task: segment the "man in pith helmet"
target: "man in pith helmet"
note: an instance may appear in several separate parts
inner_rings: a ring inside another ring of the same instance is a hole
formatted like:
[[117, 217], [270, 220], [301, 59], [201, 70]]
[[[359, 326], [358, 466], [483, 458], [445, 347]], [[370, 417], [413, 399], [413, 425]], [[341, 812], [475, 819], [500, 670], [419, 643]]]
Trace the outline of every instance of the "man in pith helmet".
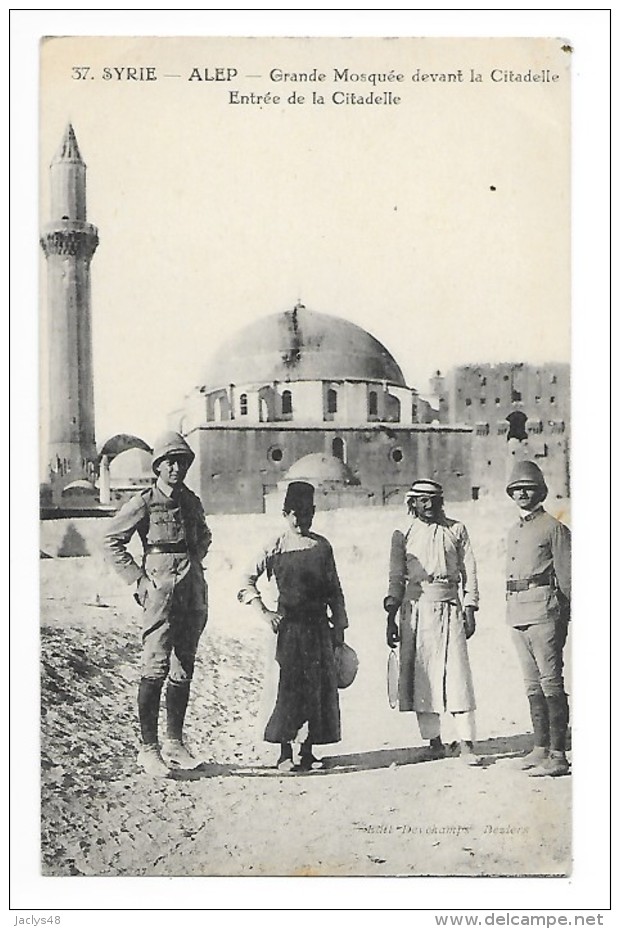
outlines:
[[[198, 643], [207, 621], [207, 589], [202, 562], [208, 551], [212, 538], [200, 499], [184, 485], [184, 479], [195, 455], [183, 437], [175, 432], [166, 432], [154, 447], [152, 467], [157, 477], [153, 486], [137, 494], [124, 504], [113, 518], [104, 538], [105, 555], [127, 584], [137, 584], [134, 597], [143, 608], [142, 669], [138, 695], [138, 708], [142, 742], [137, 763], [151, 776], [168, 776], [170, 769], [192, 769], [202, 763], [191, 754], [183, 740], [183, 730]], [[166, 680], [167, 739], [161, 751], [158, 734], [158, 721], [162, 688]], [[128, 544], [135, 533], [139, 535], [144, 550], [139, 564], [128, 551]]]
[[507, 541], [507, 580], [506, 584], [507, 616], [524, 679], [534, 734], [534, 747], [518, 764], [532, 776], [559, 776], [569, 773], [569, 765], [566, 755], [566, 742], [569, 714], [563, 676], [563, 649], [566, 642], [570, 612], [571, 567], [571, 533], [567, 527], [544, 510], [542, 505], [548, 493], [546, 482], [540, 468], [532, 461], [517, 462], [505, 490], [520, 509], [519, 521], [509, 530]]
[[[425, 479], [415, 481], [406, 496], [408, 519], [393, 533], [391, 545], [388, 592], [383, 604], [387, 614], [387, 643], [392, 649], [400, 642], [399, 708], [401, 712], [416, 711], [421, 737], [429, 742], [427, 757], [431, 759], [445, 757], [446, 751], [441, 735], [441, 714], [447, 712], [452, 715], [460, 742], [460, 759], [473, 766], [481, 761], [474, 750], [475, 730], [475, 700], [467, 644], [476, 629], [475, 613], [478, 608], [478, 590], [476, 564], [466, 527], [461, 523], [446, 517], [443, 506], [443, 491], [440, 483]], [[400, 623], [395, 619], [400, 610]]]

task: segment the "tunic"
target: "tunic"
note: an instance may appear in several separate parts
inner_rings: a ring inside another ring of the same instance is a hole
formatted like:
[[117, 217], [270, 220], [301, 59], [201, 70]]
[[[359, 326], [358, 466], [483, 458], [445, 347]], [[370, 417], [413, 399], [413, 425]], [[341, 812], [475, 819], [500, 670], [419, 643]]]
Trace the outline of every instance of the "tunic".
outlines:
[[[528, 625], [557, 620], [570, 601], [571, 587], [571, 532], [566, 526], [540, 507], [520, 518], [509, 531], [507, 539], [507, 575], [508, 587], [523, 586], [523, 590], [507, 590], [507, 621], [512, 626]], [[536, 585], [527, 586], [533, 579], [537, 581]]]
[[263, 550], [244, 577], [238, 597], [241, 602], [249, 603], [260, 596], [256, 584], [261, 575], [275, 579], [279, 594], [277, 610], [282, 618], [277, 635], [276, 659], [280, 667], [278, 690], [275, 707], [266, 727], [264, 737], [267, 742], [293, 742], [304, 724], [308, 723], [308, 741], [313, 744], [337, 743], [341, 737], [339, 704], [334, 651], [330, 627], [343, 629], [349, 626], [344, 600], [330, 543], [322, 536], [312, 533], [303, 536], [287, 530]]
[[[197, 644], [207, 622], [207, 590], [202, 564], [211, 542], [211, 533], [206, 523], [203, 507], [198, 497], [184, 485], [174, 492], [158, 481], [155, 485], [128, 500], [113, 517], [104, 537], [104, 545], [107, 558], [127, 583], [132, 584], [144, 578], [148, 581], [139, 599], [143, 608], [142, 653], [142, 675], [154, 679], [163, 679], [170, 671], [170, 678], [181, 684], [192, 679]], [[126, 547], [135, 533], [139, 534], [143, 547], [142, 562], [138, 564]]]
[[571, 570], [571, 534], [569, 529], [539, 506], [519, 519], [509, 531], [507, 539], [507, 620], [512, 629], [512, 635], [521, 667], [528, 696], [534, 696], [542, 692], [546, 697], [565, 694], [563, 675], [563, 650], [567, 637], [570, 614]]
[[400, 605], [400, 655], [399, 710], [422, 713], [465, 712], [476, 708], [459, 592], [461, 587], [464, 606], [478, 607], [478, 591], [476, 565], [467, 530], [463, 524], [442, 515], [438, 523], [426, 523], [416, 517], [404, 528], [393, 533], [391, 546], [388, 597], [395, 605]]

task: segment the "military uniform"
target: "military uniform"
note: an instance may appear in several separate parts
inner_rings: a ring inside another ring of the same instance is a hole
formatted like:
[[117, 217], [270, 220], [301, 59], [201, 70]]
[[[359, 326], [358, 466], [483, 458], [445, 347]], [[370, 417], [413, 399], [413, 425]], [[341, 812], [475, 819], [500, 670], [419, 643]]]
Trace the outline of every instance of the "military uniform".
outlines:
[[527, 756], [522, 767], [534, 769], [531, 773], [546, 773], [538, 765], [543, 761], [549, 769], [549, 757], [552, 753], [558, 761], [558, 773], [565, 773], [568, 767], [564, 757], [568, 722], [568, 705], [563, 676], [563, 649], [566, 641], [570, 614], [571, 570], [571, 533], [567, 527], [544, 510], [541, 504], [548, 492], [542, 473], [535, 463], [524, 461], [516, 465], [507, 488], [508, 494], [512, 496], [521, 488], [529, 488], [536, 493], [527, 511], [522, 509], [518, 522], [512, 526], [507, 536], [506, 587], [507, 616], [524, 680], [534, 732], [535, 750]]
[[[142, 649], [142, 675], [138, 700], [143, 744], [157, 747], [157, 720], [162, 683], [167, 679], [168, 740], [182, 745], [182, 729], [198, 644], [207, 621], [207, 587], [202, 562], [209, 548], [212, 538], [200, 499], [182, 483], [177, 487], [170, 487], [159, 475], [154, 486], [134, 496], [114, 516], [103, 540], [107, 558], [128, 584], [137, 584], [135, 598], [143, 608]], [[182, 458], [191, 464], [193, 453], [183, 438], [174, 432], [161, 438], [154, 451], [153, 466], [156, 473], [164, 458]], [[135, 533], [141, 538], [143, 552], [141, 562], [136, 561], [127, 547]], [[189, 759], [183, 754], [184, 767]]]
[[[130, 584], [139, 583], [136, 597], [144, 609], [142, 638], [143, 644], [142, 672], [145, 677], [164, 680], [169, 673], [171, 679], [181, 683], [191, 680], [198, 641], [207, 621], [207, 588], [202, 563], [211, 542], [211, 533], [207, 526], [202, 505], [197, 496], [183, 485], [175, 495], [167, 494], [164, 487], [157, 483], [127, 502], [117, 513], [105, 535], [106, 550], [118, 573]], [[144, 545], [142, 562], [139, 566], [125, 546], [136, 532]]]

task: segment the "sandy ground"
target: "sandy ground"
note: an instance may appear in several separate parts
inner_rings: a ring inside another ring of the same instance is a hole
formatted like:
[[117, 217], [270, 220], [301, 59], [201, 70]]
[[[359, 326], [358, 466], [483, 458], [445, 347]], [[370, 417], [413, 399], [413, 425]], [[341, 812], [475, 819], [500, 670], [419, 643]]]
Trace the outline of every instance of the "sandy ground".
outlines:
[[[210, 516], [215, 541], [207, 560], [210, 595], [210, 619], [200, 647], [187, 725], [187, 740], [206, 762], [201, 769], [154, 782], [134, 764], [138, 740], [135, 702], [139, 662], [139, 611], [128, 588], [100, 561], [97, 540], [105, 522], [43, 524], [41, 561], [42, 761], [42, 872], [48, 875], [565, 875], [571, 870], [571, 777], [532, 779], [514, 767], [514, 757], [531, 745], [527, 703], [504, 619], [502, 534], [514, 515], [509, 504], [480, 502], [447, 506], [448, 514], [467, 522], [479, 564], [482, 603], [470, 652], [478, 705], [478, 749], [485, 760], [480, 768], [468, 768], [455, 757], [429, 762], [420, 760], [421, 742], [414, 715], [390, 710], [386, 697], [383, 599], [391, 530], [403, 512], [396, 508], [318, 513], [314, 527], [333, 543], [350, 619], [349, 641], [360, 655], [360, 670], [352, 687], [340, 693], [344, 740], [323, 750], [329, 768], [310, 774], [279, 775], [271, 767], [277, 750], [261, 741], [257, 720], [273, 636], [235, 597], [241, 570], [263, 540], [281, 528], [281, 518], [268, 516]], [[58, 551], [90, 551], [92, 556], [56, 557]]]

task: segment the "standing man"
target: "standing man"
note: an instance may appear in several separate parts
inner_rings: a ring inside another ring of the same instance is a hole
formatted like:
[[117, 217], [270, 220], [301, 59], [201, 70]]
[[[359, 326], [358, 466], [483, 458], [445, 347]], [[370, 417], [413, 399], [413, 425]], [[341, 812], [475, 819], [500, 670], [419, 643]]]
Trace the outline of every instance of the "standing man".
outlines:
[[[282, 771], [298, 770], [308, 771], [322, 766], [313, 753], [313, 745], [339, 742], [341, 737], [340, 714], [334, 648], [344, 643], [344, 631], [348, 624], [344, 600], [331, 546], [327, 539], [310, 531], [315, 511], [313, 485], [301, 481], [289, 483], [282, 508], [288, 529], [262, 551], [245, 576], [237, 598], [243, 603], [250, 604], [256, 613], [269, 624], [277, 636], [276, 659], [280, 668], [278, 690], [275, 706], [265, 730], [264, 741], [281, 744], [276, 767]], [[256, 585], [262, 574], [275, 579], [279, 595], [276, 612], [266, 609]], [[293, 763], [292, 741], [301, 742], [299, 763]]]
[[529, 460], [516, 463], [506, 490], [520, 509], [520, 518], [509, 532], [507, 540], [507, 615], [524, 679], [534, 733], [534, 748], [519, 763], [532, 776], [560, 776], [568, 773], [569, 765], [566, 756], [566, 737], [568, 725], [568, 702], [563, 681], [563, 649], [566, 641], [570, 616], [570, 568], [571, 534], [568, 528], [545, 511], [542, 505], [548, 492], [544, 477], [538, 466]]
[[[430, 742], [426, 757], [432, 759], [444, 757], [446, 752], [441, 736], [440, 713], [451, 712], [460, 740], [460, 757], [466, 764], [479, 764], [479, 758], [474, 751], [475, 729], [475, 700], [466, 639], [475, 634], [475, 613], [478, 608], [478, 591], [476, 565], [466, 526], [444, 515], [442, 486], [433, 480], [416, 480], [406, 496], [409, 517], [405, 525], [393, 533], [391, 545], [388, 593], [384, 601], [387, 618], [387, 643], [392, 649], [400, 642], [399, 708], [401, 712], [416, 711], [421, 737]], [[400, 609], [400, 628], [395, 619]]]
[[[144, 610], [142, 641], [142, 674], [137, 697], [142, 742], [137, 761], [151, 776], [168, 776], [169, 768], [192, 769], [202, 763], [189, 752], [183, 741], [183, 729], [198, 642], [207, 622], [207, 590], [202, 563], [212, 540], [200, 499], [184, 485], [184, 479], [195, 455], [182, 436], [169, 431], [161, 437], [154, 448], [152, 468], [157, 476], [155, 485], [128, 500], [113, 518], [104, 539], [106, 556], [127, 584], [136, 584], [135, 598]], [[166, 678], [167, 741], [161, 754], [158, 736], [158, 722], [161, 691]], [[139, 535], [143, 549], [141, 564], [135, 561], [127, 547], [135, 532]]]

